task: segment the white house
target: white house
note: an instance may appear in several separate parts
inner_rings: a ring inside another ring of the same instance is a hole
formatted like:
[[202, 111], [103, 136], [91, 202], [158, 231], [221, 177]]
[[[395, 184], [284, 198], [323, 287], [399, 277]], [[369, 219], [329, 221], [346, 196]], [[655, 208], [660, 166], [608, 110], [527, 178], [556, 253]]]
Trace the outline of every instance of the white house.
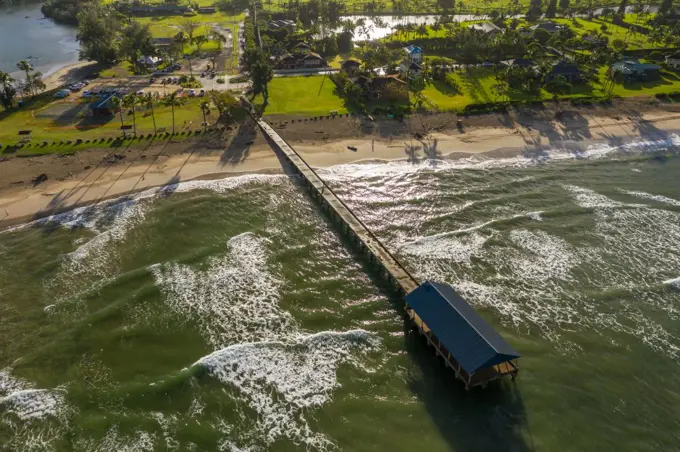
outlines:
[[420, 64], [422, 61], [422, 50], [419, 46], [409, 45], [403, 49], [406, 55], [406, 60], [412, 63]]
[[667, 65], [675, 69], [680, 69], [680, 54], [676, 54], [672, 55], [666, 56], [665, 61]]

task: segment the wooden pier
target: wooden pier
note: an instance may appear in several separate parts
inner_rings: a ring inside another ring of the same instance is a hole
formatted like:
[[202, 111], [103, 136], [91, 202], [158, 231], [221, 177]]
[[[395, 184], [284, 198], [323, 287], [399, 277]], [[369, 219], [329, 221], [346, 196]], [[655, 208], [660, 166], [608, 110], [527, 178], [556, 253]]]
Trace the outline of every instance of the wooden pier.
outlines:
[[344, 202], [337, 197], [333, 191], [304, 160], [267, 122], [261, 119], [257, 119], [258, 124], [261, 129], [283, 154], [293, 167], [302, 177], [303, 183], [308, 186], [313, 197], [319, 201], [335, 220], [340, 222], [345, 233], [366, 253], [369, 260], [380, 268], [386, 278], [403, 297], [420, 286], [418, 282], [399, 262], [352, 211]]
[[445, 363], [465, 385], [466, 389], [476, 386], [484, 386], [492, 380], [508, 376], [514, 380], [519, 370], [516, 361], [520, 355], [495, 332], [449, 285], [427, 282], [421, 285], [399, 262], [370, 230], [318, 175], [292, 147], [263, 119], [253, 117], [264, 134], [286, 159], [322, 207], [341, 227], [346, 236], [366, 255], [367, 259], [379, 269], [381, 275], [405, 301], [405, 311], [414, 325]]

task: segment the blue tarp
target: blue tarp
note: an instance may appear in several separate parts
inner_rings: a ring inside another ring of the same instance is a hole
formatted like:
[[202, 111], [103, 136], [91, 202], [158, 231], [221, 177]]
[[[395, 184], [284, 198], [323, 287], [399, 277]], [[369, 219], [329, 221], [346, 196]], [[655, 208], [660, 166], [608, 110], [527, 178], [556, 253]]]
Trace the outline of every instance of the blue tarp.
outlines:
[[477, 370], [490, 367], [521, 356], [449, 285], [427, 281], [405, 297], [407, 303], [427, 325], [438, 339], [467, 373], [471, 374]]

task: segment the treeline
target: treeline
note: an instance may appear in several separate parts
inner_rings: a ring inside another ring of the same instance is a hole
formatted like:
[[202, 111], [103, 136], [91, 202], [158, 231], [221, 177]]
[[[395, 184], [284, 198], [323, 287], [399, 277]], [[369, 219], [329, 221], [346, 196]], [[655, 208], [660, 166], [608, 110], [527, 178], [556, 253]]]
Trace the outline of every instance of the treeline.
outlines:
[[88, 5], [92, 4], [96, 4], [96, 0], [46, 0], [46, 1], [41, 8], [41, 12], [47, 17], [51, 18], [57, 22], [76, 25], [78, 12]]

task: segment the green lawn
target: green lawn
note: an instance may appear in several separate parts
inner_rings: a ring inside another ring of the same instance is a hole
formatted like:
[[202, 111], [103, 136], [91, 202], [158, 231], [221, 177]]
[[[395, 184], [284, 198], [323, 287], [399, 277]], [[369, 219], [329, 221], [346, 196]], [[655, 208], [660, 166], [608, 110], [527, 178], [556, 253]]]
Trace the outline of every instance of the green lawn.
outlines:
[[[459, 89], [455, 90], [447, 84], [437, 81], [428, 84], [421, 94], [432, 104], [441, 110], [462, 110], [468, 105], [473, 104], [506, 101], [547, 100], [552, 99], [552, 94], [542, 89], [539, 97], [532, 97], [521, 91], [511, 91], [500, 96], [495, 93], [494, 87], [496, 83], [495, 78], [490, 70], [478, 69], [469, 73], [462, 72], [451, 75], [458, 84]], [[624, 97], [680, 92], [680, 73], [663, 70], [660, 79], [655, 81], [619, 84], [615, 85], [612, 95]], [[589, 96], [605, 96], [603, 84], [606, 79], [607, 67], [602, 67], [599, 72], [599, 78], [601, 82], [595, 84], [592, 89], [583, 85], [574, 85], [571, 94], [560, 98], [575, 98]]]
[[327, 77], [315, 75], [317, 76], [276, 77], [269, 84], [269, 104], [264, 113], [268, 115], [277, 114], [297, 114], [310, 116], [319, 115], [328, 115], [330, 111], [336, 110], [340, 113], [346, 113], [347, 110], [342, 99], [334, 94], [335, 84]]
[[570, 19], [555, 19], [556, 22], [569, 26], [577, 35], [581, 35], [588, 31], [600, 31], [602, 25], [606, 25], [608, 30], [604, 33], [609, 39], [610, 45], [615, 39], [627, 40], [629, 49], [634, 49], [651, 48], [655, 47], [646, 36], [638, 33], [629, 33], [629, 30], [621, 26], [615, 25], [612, 22], [599, 19], [590, 20], [578, 18], [573, 21]]
[[[18, 142], [20, 138], [17, 134], [19, 130], [31, 130], [33, 142], [71, 140], [116, 137], [121, 135], [119, 115], [102, 119], [89, 116], [89, 102], [74, 97], [64, 100], [56, 100], [47, 94], [28, 102], [24, 107], [0, 112], [0, 144], [4, 146]], [[198, 105], [200, 98], [189, 98], [183, 106], [175, 108], [176, 132], [200, 128], [203, 121], [202, 113]], [[153, 119], [149, 110], [141, 106], [136, 109], [136, 123], [138, 133], [143, 134], [153, 133]], [[154, 109], [157, 128], [170, 132], [172, 128], [172, 108], [158, 105]], [[132, 125], [132, 115], [128, 115], [126, 110], [124, 117], [125, 124]]]

